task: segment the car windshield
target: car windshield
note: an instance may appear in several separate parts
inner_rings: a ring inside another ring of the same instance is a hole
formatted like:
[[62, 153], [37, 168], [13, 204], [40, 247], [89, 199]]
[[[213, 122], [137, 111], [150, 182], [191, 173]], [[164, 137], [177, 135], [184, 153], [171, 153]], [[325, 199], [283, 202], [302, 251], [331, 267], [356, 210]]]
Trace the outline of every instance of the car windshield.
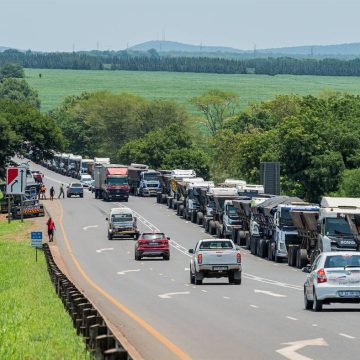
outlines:
[[112, 217], [112, 221], [115, 222], [127, 222], [132, 221], [132, 214], [113, 214]]
[[107, 183], [110, 185], [124, 185], [128, 184], [128, 180], [127, 177], [110, 177], [107, 179]]
[[345, 266], [353, 267], [360, 267], [360, 255], [330, 255], [332, 256], [327, 256], [324, 267], [327, 268], [347, 267]]
[[351, 235], [351, 232], [350, 227], [345, 218], [339, 218], [341, 217], [337, 218], [326, 218], [325, 223], [325, 235], [335, 236], [340, 235]]
[[154, 234], [143, 234], [142, 238], [145, 240], [156, 240], [165, 239], [165, 235], [162, 233], [158, 233]]
[[83, 181], [91, 181], [92, 179], [90, 175], [86, 176], [82, 176], [81, 179]]
[[73, 188], [81, 188], [82, 186], [82, 184], [78, 183], [72, 183], [71, 186]]
[[294, 226], [293, 223], [290, 213], [290, 208], [281, 208], [280, 217], [280, 227], [285, 226], [290, 226], [288, 227]]
[[231, 242], [229, 241], [203, 241], [200, 245], [200, 249], [232, 249], [233, 247]]
[[144, 175], [144, 179], [147, 181], [158, 181], [158, 174], [153, 174], [155, 173], [149, 174], [145, 173]]

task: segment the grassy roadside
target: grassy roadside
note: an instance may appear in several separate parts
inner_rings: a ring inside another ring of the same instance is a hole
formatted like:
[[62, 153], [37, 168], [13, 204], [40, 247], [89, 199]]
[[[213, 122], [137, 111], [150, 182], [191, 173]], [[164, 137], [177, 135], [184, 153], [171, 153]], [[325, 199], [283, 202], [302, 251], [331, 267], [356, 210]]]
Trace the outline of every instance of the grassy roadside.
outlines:
[[35, 249], [30, 248], [29, 233], [34, 222], [29, 220], [23, 223], [15, 221], [9, 225], [4, 219], [0, 219], [0, 306], [1, 310], [0, 323], [0, 359], [91, 359], [81, 337], [77, 336], [69, 316], [66, 312], [61, 301], [55, 293], [48, 274], [43, 253], [38, 250], [38, 263], [35, 262]]

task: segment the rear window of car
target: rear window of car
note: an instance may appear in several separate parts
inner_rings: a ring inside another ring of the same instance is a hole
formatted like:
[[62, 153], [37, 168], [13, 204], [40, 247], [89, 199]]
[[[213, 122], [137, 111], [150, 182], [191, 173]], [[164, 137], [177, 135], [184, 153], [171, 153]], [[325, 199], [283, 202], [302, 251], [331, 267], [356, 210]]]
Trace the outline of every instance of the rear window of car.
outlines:
[[327, 268], [333, 268], [350, 266], [351, 267], [360, 267], [360, 255], [331, 255], [326, 258], [324, 267]]
[[143, 234], [142, 238], [145, 240], [155, 240], [164, 239], [165, 237], [166, 236], [162, 233], [157, 233], [155, 234]]
[[71, 184], [71, 187], [82, 187], [82, 184], [78, 183], [75, 183]]
[[200, 245], [200, 249], [232, 249], [233, 247], [232, 243], [229, 241], [205, 241], [207, 242], [202, 242]]

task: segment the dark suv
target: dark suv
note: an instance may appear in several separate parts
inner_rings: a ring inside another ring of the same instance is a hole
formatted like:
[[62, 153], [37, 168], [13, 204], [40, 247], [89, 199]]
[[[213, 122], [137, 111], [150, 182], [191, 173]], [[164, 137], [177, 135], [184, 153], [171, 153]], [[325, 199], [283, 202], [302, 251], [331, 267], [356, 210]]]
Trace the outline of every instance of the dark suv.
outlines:
[[68, 198], [72, 196], [78, 196], [82, 198], [83, 196], [83, 186], [81, 183], [73, 182], [67, 188], [67, 196]]

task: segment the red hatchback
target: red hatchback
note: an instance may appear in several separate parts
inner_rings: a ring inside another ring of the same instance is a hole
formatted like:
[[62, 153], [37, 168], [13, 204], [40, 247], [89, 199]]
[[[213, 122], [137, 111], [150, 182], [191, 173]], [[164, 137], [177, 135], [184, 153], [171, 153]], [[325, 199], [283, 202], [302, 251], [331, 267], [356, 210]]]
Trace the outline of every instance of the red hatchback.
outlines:
[[170, 238], [166, 237], [164, 233], [152, 232], [148, 232], [141, 234], [136, 242], [135, 247], [135, 260], [141, 260], [142, 257], [163, 257], [164, 260], [170, 260], [170, 249], [169, 242]]

